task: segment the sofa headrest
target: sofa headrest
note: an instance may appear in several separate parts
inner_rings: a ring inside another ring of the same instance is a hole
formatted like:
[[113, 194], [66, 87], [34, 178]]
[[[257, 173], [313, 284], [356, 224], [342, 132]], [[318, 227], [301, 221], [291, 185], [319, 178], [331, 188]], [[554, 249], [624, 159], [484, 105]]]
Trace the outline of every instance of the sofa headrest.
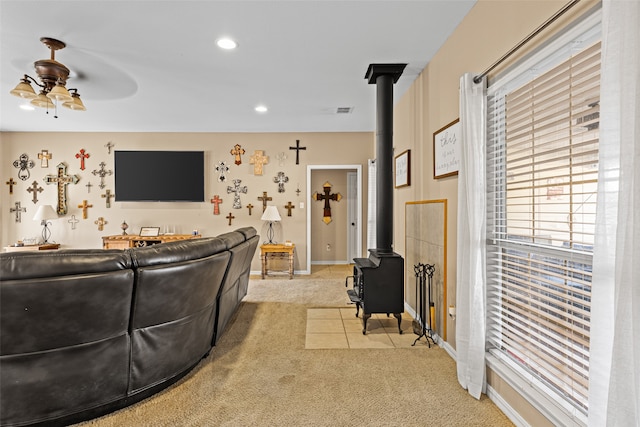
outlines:
[[245, 227], [235, 230], [238, 232], [242, 233], [245, 237], [246, 241], [253, 237], [257, 235], [257, 230], [253, 227]]
[[227, 249], [225, 242], [221, 239], [217, 237], [207, 237], [195, 239], [176, 241], [139, 248], [135, 248], [130, 250], [134, 265], [140, 267], [189, 261], [204, 258], [221, 252]]
[[237, 231], [233, 231], [219, 235], [218, 237], [225, 242], [226, 249], [230, 249], [244, 242], [246, 237], [241, 233]]

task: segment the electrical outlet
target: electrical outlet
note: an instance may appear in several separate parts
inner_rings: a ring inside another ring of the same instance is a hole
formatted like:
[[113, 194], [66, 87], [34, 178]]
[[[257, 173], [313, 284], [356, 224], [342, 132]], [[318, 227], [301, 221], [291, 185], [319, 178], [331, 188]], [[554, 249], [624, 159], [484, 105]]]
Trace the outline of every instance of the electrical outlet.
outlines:
[[332, 245], [328, 244], [326, 246], [326, 251], [329, 252], [331, 251], [331, 246]]
[[299, 208], [302, 209], [304, 209], [304, 202], [300, 202], [299, 204]]

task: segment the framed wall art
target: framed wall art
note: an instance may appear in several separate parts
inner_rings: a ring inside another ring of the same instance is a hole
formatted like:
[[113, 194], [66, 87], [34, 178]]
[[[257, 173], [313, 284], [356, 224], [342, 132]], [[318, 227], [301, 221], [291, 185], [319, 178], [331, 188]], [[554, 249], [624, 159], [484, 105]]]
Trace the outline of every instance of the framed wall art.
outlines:
[[160, 227], [141, 227], [140, 231], [139, 236], [144, 237], [155, 237], [159, 236], [159, 233]]
[[405, 150], [405, 151], [396, 156], [395, 157], [395, 188], [405, 187], [410, 185], [410, 150]]
[[459, 118], [450, 123], [438, 130], [433, 135], [434, 179], [457, 175], [459, 170], [460, 160], [461, 128]]

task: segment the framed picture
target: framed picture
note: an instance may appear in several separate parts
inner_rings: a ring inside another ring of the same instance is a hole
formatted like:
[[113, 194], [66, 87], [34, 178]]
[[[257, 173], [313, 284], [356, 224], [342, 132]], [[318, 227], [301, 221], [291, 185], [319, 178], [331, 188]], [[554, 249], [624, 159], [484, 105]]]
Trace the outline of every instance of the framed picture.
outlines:
[[458, 174], [460, 159], [461, 129], [459, 119], [457, 119], [436, 131], [433, 136], [434, 179], [442, 178]]
[[159, 236], [159, 233], [160, 227], [142, 227], [140, 231], [139, 236], [144, 237], [155, 237]]
[[395, 157], [395, 188], [405, 187], [410, 185], [410, 150], [406, 150], [400, 154]]

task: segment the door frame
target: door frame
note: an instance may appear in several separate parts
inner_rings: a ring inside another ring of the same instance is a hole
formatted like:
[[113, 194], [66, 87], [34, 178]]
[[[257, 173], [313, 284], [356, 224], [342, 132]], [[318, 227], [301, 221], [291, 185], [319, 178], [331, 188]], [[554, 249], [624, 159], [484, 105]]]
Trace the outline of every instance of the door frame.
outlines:
[[307, 243], [306, 248], [306, 259], [307, 270], [304, 274], [311, 274], [311, 208], [312, 204], [311, 173], [315, 170], [355, 170], [357, 175], [357, 182], [358, 192], [356, 213], [358, 226], [357, 233], [356, 252], [362, 255], [362, 211], [363, 207], [362, 202], [362, 165], [358, 164], [352, 164], [348, 165], [307, 165], [307, 218], [306, 222], [307, 227], [306, 238]]

